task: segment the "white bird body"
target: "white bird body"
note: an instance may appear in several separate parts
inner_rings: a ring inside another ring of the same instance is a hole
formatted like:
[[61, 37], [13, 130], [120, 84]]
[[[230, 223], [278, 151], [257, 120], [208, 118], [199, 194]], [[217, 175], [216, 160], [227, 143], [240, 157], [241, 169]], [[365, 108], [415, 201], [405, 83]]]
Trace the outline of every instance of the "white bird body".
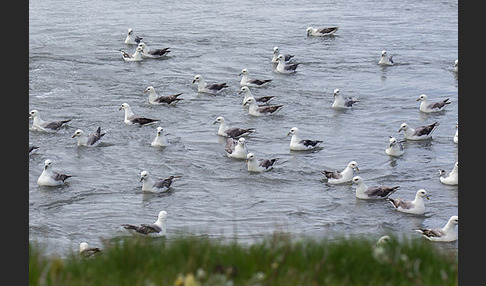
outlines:
[[448, 172], [444, 170], [439, 170], [440, 176], [439, 178], [442, 183], [448, 185], [458, 185], [458, 175], [459, 177], [458, 170], [458, 162], [456, 162], [451, 172]]
[[[273, 49], [273, 54], [271, 62], [274, 63], [278, 63], [278, 61], [277, 59], [280, 54], [279, 51], [279, 49], [276, 45]], [[288, 62], [294, 55], [286, 54], [282, 54], [284, 58], [284, 60]]]
[[448, 102], [449, 98], [447, 98], [444, 100], [436, 102], [429, 102], [427, 95], [423, 94], [422, 93], [418, 99], [417, 97], [417, 101], [421, 101], [419, 108], [420, 112], [430, 113], [443, 111], [447, 105], [451, 103], [452, 102]]
[[79, 246], [79, 254], [83, 257], [91, 257], [98, 253], [102, 252], [101, 251], [99, 248], [95, 247], [91, 247], [85, 242], [81, 242]]
[[140, 175], [141, 177], [140, 181], [142, 182], [142, 191], [147, 192], [151, 192], [155, 193], [164, 192], [168, 190], [168, 189], [175, 180], [180, 178], [182, 176], [171, 176], [165, 179], [162, 179], [155, 181], [152, 179], [150, 173], [147, 171], [142, 171]]
[[141, 55], [144, 58], [160, 58], [166, 56], [170, 51], [170, 47], [165, 48], [161, 49], [150, 49], [145, 43], [141, 42], [137, 46], [142, 48]]
[[268, 115], [275, 114], [283, 108], [283, 105], [276, 105], [260, 106], [256, 103], [256, 99], [254, 97], [250, 97], [245, 101], [244, 106], [249, 106], [248, 111], [249, 114], [255, 116], [263, 116]]
[[356, 161], [350, 161], [346, 167], [343, 171], [328, 171], [326, 170], [322, 171], [322, 174], [325, 175], [328, 180], [329, 185], [330, 184], [339, 184], [349, 182], [351, 181], [354, 175], [354, 170], [359, 171], [359, 169]]
[[261, 172], [268, 171], [272, 169], [273, 169], [273, 165], [277, 159], [276, 158], [272, 159], [259, 159], [257, 160], [254, 154], [254, 153], [248, 153], [247, 155], [247, 159], [246, 159], [248, 171], [251, 172]]
[[158, 128], [157, 126], [157, 131], [155, 139], [151, 142], [151, 146], [156, 147], [166, 147], [170, 145], [170, 143], [168, 139], [163, 133], [163, 128], [159, 126]]
[[248, 69], [244, 69], [238, 74], [243, 76], [240, 82], [240, 86], [245, 86], [260, 87], [266, 85], [273, 80], [269, 79], [262, 80], [256, 79], [250, 79], [249, 77], [249, 73]]
[[334, 35], [333, 34], [338, 31], [338, 27], [330, 27], [318, 28], [308, 27], [306, 30], [306, 35], [309, 36], [318, 36], [318, 37]]
[[230, 87], [225, 83], [221, 83], [207, 84], [204, 80], [204, 78], [200, 75], [196, 75], [193, 80], [192, 83], [197, 83], [198, 92], [213, 94], [215, 94], [222, 90], [224, 88]]
[[132, 55], [122, 50], [121, 52], [123, 60], [127, 62], [136, 62], [141, 61], [143, 60], [142, 55], [142, 49], [141, 47], [137, 47], [135, 51]]
[[292, 64], [287, 64], [283, 55], [279, 55], [277, 58], [278, 64], [276, 68], [275, 69], [276, 72], [285, 74], [294, 73], [299, 64], [298, 63]]
[[387, 198], [397, 211], [408, 213], [421, 215], [425, 213], [426, 208], [425, 207], [425, 203], [424, 198], [429, 199], [429, 197], [425, 189], [421, 189], [416, 192], [416, 193], [415, 197], [413, 201], [409, 201], [401, 199]]
[[402, 123], [398, 131], [399, 132], [403, 131], [404, 133], [404, 138], [408, 140], [423, 140], [430, 139], [432, 138], [432, 134], [435, 129], [439, 124], [439, 122], [434, 122], [432, 124], [415, 128], [415, 129], [410, 127], [407, 123]]
[[228, 152], [226, 156], [237, 159], [247, 159], [248, 150], [247, 149], [246, 142], [245, 138], [242, 137], [237, 140], [230, 138], [227, 139], [227, 145], [225, 149]]
[[290, 129], [291, 130], [287, 133], [287, 137], [288, 136], [292, 135], [289, 147], [291, 151], [292, 150], [297, 151], [311, 150], [316, 148], [324, 141], [318, 140], [311, 140], [307, 139], [303, 140], [299, 137], [299, 130], [296, 126]]
[[354, 176], [351, 182], [357, 185], [356, 190], [356, 198], [361, 199], [386, 199], [397, 190], [399, 186], [392, 187], [380, 186], [376, 186], [368, 187], [360, 176]]
[[123, 103], [119, 108], [119, 110], [124, 110], [124, 123], [128, 125], [135, 125], [133, 124], [145, 125], [157, 122], [159, 120], [153, 119], [151, 119], [140, 116], [136, 116], [131, 109], [130, 105], [127, 103]]
[[458, 235], [454, 227], [458, 224], [458, 216], [451, 216], [451, 217], [443, 228], [437, 228], [431, 229], [423, 228], [415, 229], [415, 231], [421, 233], [423, 237], [431, 241], [438, 242], [449, 242], [454, 241], [458, 239]]
[[127, 36], [124, 42], [126, 44], [138, 44], [143, 39], [135, 35], [133, 29], [129, 28], [128, 31]]
[[393, 58], [393, 56], [389, 56], [387, 55], [387, 51], [383, 50], [381, 54], [380, 60], [379, 60], [378, 64], [379, 64], [383, 66], [390, 66], [394, 65]]
[[341, 95], [339, 89], [335, 89], [333, 94], [334, 98], [333, 105], [332, 103], [332, 108], [337, 109], [347, 108], [352, 107], [353, 104], [357, 102], [358, 102], [357, 98], [353, 98], [349, 97], [345, 98]]
[[128, 224], [123, 224], [121, 225], [129, 232], [134, 235], [138, 235], [156, 237], [166, 236], [166, 229], [167, 211], [160, 211], [157, 220], [152, 224], [142, 224], [139, 226]]
[[81, 146], [90, 147], [98, 146], [101, 142], [101, 140], [100, 140], [106, 133], [105, 131], [101, 132], [101, 127], [99, 127], [96, 131], [88, 135], [87, 137], [83, 130], [80, 129], [76, 130], [72, 137], [73, 138], [77, 137], [77, 146]]
[[66, 123], [71, 121], [70, 119], [66, 120], [54, 121], [44, 121], [40, 116], [40, 112], [34, 109], [30, 111], [29, 116], [33, 118], [33, 122], [30, 130], [34, 130], [46, 132], [54, 132], [58, 130]]
[[392, 137], [391, 137], [389, 141], [389, 146], [385, 149], [385, 153], [388, 155], [396, 157], [402, 156], [404, 153], [404, 147], [402, 143], [402, 141], [398, 141], [396, 138]]
[[52, 169], [52, 162], [50, 159], [46, 159], [44, 163], [44, 168], [41, 174], [38, 178], [37, 183], [40, 186], [56, 186], [63, 185], [65, 180], [72, 176], [59, 172], [53, 172]]

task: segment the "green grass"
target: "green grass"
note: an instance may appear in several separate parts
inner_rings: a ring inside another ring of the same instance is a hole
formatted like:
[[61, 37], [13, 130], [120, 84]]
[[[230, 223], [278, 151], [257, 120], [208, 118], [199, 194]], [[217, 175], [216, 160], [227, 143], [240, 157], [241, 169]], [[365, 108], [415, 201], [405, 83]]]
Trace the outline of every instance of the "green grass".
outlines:
[[277, 235], [249, 245], [206, 238], [186, 237], [171, 238], [170, 240], [160, 239], [124, 238], [103, 246], [103, 252], [92, 258], [81, 258], [75, 253], [70, 253], [67, 258], [49, 257], [43, 255], [42, 250], [33, 243], [29, 243], [29, 285], [201, 285], [391, 285], [458, 285], [457, 254], [442, 252], [432, 243], [423, 239], [399, 239], [392, 236], [392, 241], [377, 251], [374, 246], [375, 241], [367, 238], [359, 238], [332, 240], [293, 239], [285, 235]]

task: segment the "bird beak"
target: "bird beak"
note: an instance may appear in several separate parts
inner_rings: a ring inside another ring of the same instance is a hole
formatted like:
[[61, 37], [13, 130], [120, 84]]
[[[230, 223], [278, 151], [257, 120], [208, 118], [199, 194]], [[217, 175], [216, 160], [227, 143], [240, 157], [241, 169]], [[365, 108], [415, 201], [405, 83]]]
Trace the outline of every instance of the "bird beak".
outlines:
[[217, 122], [218, 121], [215, 121], [211, 124], [215, 125]]
[[236, 93], [239, 95], [241, 95], [243, 91], [240, 91]]
[[243, 75], [242, 74], [241, 71], [238, 75], [239, 76]]
[[122, 110], [122, 107], [119, 107], [118, 111], [119, 109], [119, 111]]
[[145, 90], [142, 92], [145, 93], [149, 91]]
[[428, 201], [430, 199], [429, 195], [426, 195], [425, 197]]
[[291, 135], [291, 132], [289, 132], [288, 131], [287, 136]]
[[191, 82], [194, 84], [196, 82], [195, 79]]
[[76, 136], [76, 134], [73, 134], [71, 138], [75, 138]]
[[140, 182], [144, 181], [143, 180], [143, 177], [141, 177]]
[[356, 165], [356, 171], [360, 171], [358, 167]]
[[416, 101], [420, 101], [420, 98], [417, 98]]

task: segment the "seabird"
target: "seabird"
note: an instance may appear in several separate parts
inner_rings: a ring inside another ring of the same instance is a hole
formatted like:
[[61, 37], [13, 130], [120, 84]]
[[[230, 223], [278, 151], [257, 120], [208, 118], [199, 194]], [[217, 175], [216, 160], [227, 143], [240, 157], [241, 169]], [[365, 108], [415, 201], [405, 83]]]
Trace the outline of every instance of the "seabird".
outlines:
[[[279, 50], [279, 49], [276, 45], [273, 49], [273, 56], [271, 62], [274, 63], [278, 63], [277, 57], [280, 55]], [[295, 55], [287, 54], [282, 54], [286, 62], [290, 61], [294, 56]]]
[[177, 98], [183, 93], [179, 93], [166, 96], [159, 96], [156, 92], [154, 86], [150, 86], [145, 89], [143, 93], [149, 93], [149, 103], [155, 105], [166, 104], [170, 105], [174, 103], [174, 104], [181, 100], [184, 100], [181, 98]]
[[453, 68], [453, 71], [457, 73], [458, 71], [458, 60], [455, 60]]
[[429, 195], [428, 195], [426, 190], [424, 189], [419, 189], [416, 193], [415, 197], [413, 201], [406, 200], [398, 198], [388, 198], [388, 199], [394, 207], [397, 210], [401, 212], [421, 215], [425, 213], [425, 206], [424, 199], [425, 197], [428, 201], [429, 199]]
[[328, 27], [318, 28], [308, 27], [306, 30], [306, 35], [309, 36], [326, 36], [333, 35], [337, 30], [338, 32], [338, 27]]
[[242, 78], [240, 82], [240, 86], [245, 86], [260, 87], [265, 85], [272, 81], [272, 79], [267, 79], [263, 80], [257, 79], [250, 79], [249, 76], [249, 70], [245, 68], [237, 75], [241, 76], [242, 74]]
[[132, 234], [137, 235], [160, 236], [166, 236], [166, 226], [167, 212], [165, 211], [160, 211], [158, 215], [158, 219], [152, 224], [142, 224], [139, 226], [134, 225], [130, 224], [122, 224], [123, 227]]
[[150, 123], [154, 123], [158, 121], [157, 119], [151, 119], [140, 116], [136, 116], [132, 111], [128, 103], [124, 103], [119, 107], [119, 111], [120, 110], [124, 109], [125, 114], [124, 117], [124, 123], [128, 125], [139, 124], [140, 126], [145, 125]]
[[168, 190], [168, 189], [174, 181], [182, 177], [180, 176], [170, 176], [167, 178], [163, 179], [159, 179], [155, 181], [152, 179], [150, 173], [147, 171], [142, 171], [140, 175], [141, 179], [139, 181], [143, 183], [142, 187], [142, 191], [149, 192], [164, 192]]
[[455, 126], [456, 131], [454, 137], [453, 136], [453, 141], [454, 143], [458, 143], [458, 121]]
[[92, 133], [87, 136], [85, 135], [83, 130], [79, 129], [75, 131], [75, 132], [72, 136], [72, 138], [78, 137], [77, 140], [77, 146], [96, 146], [101, 142], [100, 140], [106, 133], [105, 131], [101, 132], [101, 127], [99, 127], [96, 131]]
[[378, 63], [379, 64], [385, 66], [390, 66], [394, 65], [393, 58], [393, 56], [389, 56], [388, 57], [386, 49], [381, 52], [381, 57]]
[[235, 138], [248, 135], [256, 130], [253, 128], [245, 128], [247, 129], [242, 128], [232, 127], [230, 128], [226, 123], [224, 117], [220, 116], [216, 118], [216, 119], [213, 123], [214, 126], [217, 123], [221, 124], [220, 125], [218, 131], [218, 135], [226, 137]]
[[227, 151], [227, 156], [232, 158], [241, 159], [247, 159], [248, 150], [247, 149], [246, 142], [245, 138], [242, 137], [237, 140], [236, 140], [232, 138], [227, 138], [227, 142], [225, 148], [226, 153]]
[[442, 228], [437, 228], [431, 229], [425, 228], [413, 229], [422, 234], [423, 237], [431, 241], [440, 242], [449, 242], [457, 240], [458, 238], [457, 232], [455, 231], [455, 227], [458, 223], [458, 216], [451, 216], [446, 225]]
[[261, 172], [271, 170], [273, 167], [273, 165], [277, 159], [278, 158], [268, 159], [257, 159], [255, 158], [255, 154], [251, 152], [247, 154], [246, 160], [248, 168], [248, 171], [253, 172]]
[[420, 111], [427, 113], [437, 112], [441, 111], [445, 109], [446, 105], [450, 104], [452, 102], [449, 102], [449, 98], [447, 98], [441, 101], [429, 103], [427, 95], [423, 94], [422, 93], [416, 101], [421, 101], [419, 108]]
[[358, 100], [357, 98], [347, 97], [345, 98], [340, 94], [340, 90], [339, 89], [335, 89], [333, 95], [334, 97], [334, 101], [332, 105], [332, 108], [345, 108], [352, 107], [354, 103], [358, 102]]
[[142, 55], [142, 49], [141, 47], [137, 47], [133, 55], [130, 54], [122, 50], [121, 51], [122, 57], [124, 61], [129, 62], [141, 61], [143, 60]]
[[404, 131], [404, 138], [408, 140], [423, 140], [432, 138], [432, 133], [436, 128], [439, 124], [439, 122], [438, 122], [431, 123], [433, 124], [418, 127], [414, 129], [410, 127], [407, 123], [402, 123], [398, 131], [399, 132]]
[[275, 69], [277, 72], [286, 74], [295, 72], [297, 67], [298, 67], [299, 63], [289, 64], [286, 63], [283, 55], [279, 55], [277, 58], [278, 64], [276, 68]]
[[254, 97], [255, 99], [257, 103], [261, 103], [264, 104], [268, 103], [273, 100], [275, 96], [269, 96], [255, 97], [252, 94], [248, 86], [242, 86], [240, 90], [237, 94], [239, 95], [244, 94], [243, 105], [249, 97]]
[[39, 111], [38, 111], [34, 109], [30, 111], [29, 116], [33, 118], [33, 123], [31, 129], [34, 130], [38, 130], [46, 132], [54, 132], [60, 129], [66, 123], [71, 121], [71, 119], [55, 121], [45, 121], [41, 119]]
[[257, 116], [262, 116], [266, 115], [275, 114], [283, 108], [283, 105], [276, 105], [262, 106], [258, 106], [254, 97], [250, 97], [245, 101], [244, 106], [249, 106], [249, 110], [248, 111], [250, 115]]
[[142, 52], [141, 54], [143, 58], [158, 58], [162, 57], [166, 55], [170, 52], [170, 47], [165, 48], [161, 49], [152, 49], [148, 48], [146, 44], [142, 42], [140, 42], [137, 46], [142, 48]]
[[126, 39], [124, 43], [127, 44], [139, 44], [140, 42], [143, 38], [141, 38], [137, 36], [134, 35], [134, 33], [133, 29], [129, 28], [128, 31]]
[[355, 176], [352, 180], [352, 184], [353, 183], [357, 185], [356, 190], [356, 197], [360, 199], [385, 199], [398, 190], [399, 186], [392, 187], [380, 186], [375, 186], [369, 187], [365, 184], [363, 179], [359, 176]]
[[81, 242], [79, 246], [79, 255], [82, 257], [86, 258], [94, 256], [96, 254], [101, 252], [101, 249], [97, 247], [89, 247], [88, 243], [86, 242]]
[[58, 186], [64, 184], [65, 180], [72, 176], [71, 175], [67, 175], [61, 172], [53, 172], [52, 169], [52, 162], [50, 159], [46, 159], [44, 163], [44, 168], [42, 172], [37, 181], [38, 186]]
[[196, 75], [193, 80], [192, 83], [197, 83], [198, 85], [198, 92], [208, 93], [212, 94], [216, 94], [224, 88], [230, 87], [225, 83], [222, 83], [206, 84], [202, 76], [200, 75]]
[[157, 131], [155, 139], [151, 142], [151, 146], [158, 147], [166, 147], [170, 145], [170, 143], [168, 139], [163, 133], [163, 129], [160, 125], [158, 128], [157, 126]]
[[453, 171], [448, 172], [445, 170], [441, 169], [439, 170], [440, 178], [439, 176], [440, 181], [444, 184], [451, 185], [458, 185], [458, 175], [459, 177], [458, 170], [458, 162], [456, 162], [452, 170]]
[[322, 171], [322, 174], [328, 179], [328, 183], [333, 184], [339, 184], [349, 182], [352, 180], [354, 174], [354, 170], [359, 171], [359, 169], [356, 161], [350, 161], [346, 167], [343, 171], [330, 171], [326, 170]]
[[389, 144], [385, 151], [386, 154], [391, 156], [398, 157], [404, 154], [404, 147], [402, 143], [405, 141], [399, 141], [395, 138], [391, 136], [390, 137]]
[[296, 126], [290, 129], [291, 130], [287, 133], [287, 137], [288, 136], [292, 135], [290, 143], [290, 150], [299, 151], [307, 150], [311, 150], [316, 148], [320, 145], [319, 144], [323, 142], [322, 140], [317, 140], [301, 139], [299, 136], [299, 130]]

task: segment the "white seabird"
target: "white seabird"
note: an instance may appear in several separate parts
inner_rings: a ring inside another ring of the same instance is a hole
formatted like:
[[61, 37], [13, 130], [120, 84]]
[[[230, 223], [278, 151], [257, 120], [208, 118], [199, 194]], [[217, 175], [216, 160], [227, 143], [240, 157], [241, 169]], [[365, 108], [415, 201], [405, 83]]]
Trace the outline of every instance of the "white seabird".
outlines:
[[[278, 63], [277, 57], [280, 55], [279, 50], [279, 49], [276, 45], [273, 49], [273, 54], [271, 62], [274, 63]], [[290, 61], [294, 56], [295, 55], [287, 54], [282, 54], [286, 62]]]
[[311, 150], [316, 148], [320, 145], [319, 144], [323, 142], [322, 140], [317, 140], [301, 139], [299, 135], [299, 130], [296, 126], [290, 129], [291, 130], [287, 133], [287, 137], [288, 136], [292, 135], [289, 147], [291, 151], [292, 150], [296, 151]]
[[218, 135], [226, 137], [235, 138], [239, 138], [237, 137], [244, 136], [249, 135], [249, 134], [254, 132], [256, 130], [253, 128], [246, 128], [231, 127], [231, 128], [227, 125], [225, 120], [224, 117], [220, 116], [216, 118], [216, 119], [213, 123], [214, 126], [217, 123], [221, 124], [220, 125], [218, 129]]
[[262, 106], [258, 106], [254, 97], [250, 97], [245, 101], [244, 106], [249, 106], [249, 107], [248, 111], [250, 115], [257, 116], [261, 116], [275, 114], [283, 108], [283, 105], [274, 105]]
[[152, 123], [154, 123], [158, 121], [157, 119], [151, 119], [140, 116], [135, 115], [132, 111], [131, 108], [128, 103], [124, 103], [119, 107], [119, 111], [123, 109], [125, 113], [124, 118], [124, 123], [128, 125], [138, 124], [139, 126], [146, 125]]
[[334, 101], [332, 105], [332, 108], [345, 108], [352, 107], [354, 103], [358, 102], [358, 99], [356, 98], [348, 97], [344, 98], [340, 93], [340, 91], [339, 89], [335, 89], [333, 94], [334, 98]]
[[134, 235], [143, 235], [159, 237], [160, 236], [166, 236], [166, 229], [167, 211], [160, 211], [157, 220], [152, 224], [142, 224], [138, 226], [130, 224], [123, 224], [121, 225], [129, 232]]
[[141, 61], [143, 60], [142, 55], [142, 48], [138, 46], [133, 54], [130, 54], [122, 50], [121, 51], [122, 57], [124, 61], [129, 62], [134, 62]]
[[275, 96], [269, 96], [255, 97], [252, 94], [248, 86], [242, 86], [240, 90], [237, 94], [239, 95], [244, 94], [243, 105], [249, 97], [254, 97], [255, 99], [257, 103], [260, 103], [264, 104], [268, 103], [273, 100]]
[[390, 66], [394, 65], [393, 58], [393, 56], [389, 56], [388, 57], [386, 49], [381, 52], [381, 56], [380, 59], [378, 63], [379, 64], [383, 66]]
[[447, 105], [451, 103], [450, 101], [449, 103], [449, 98], [447, 98], [441, 101], [435, 102], [429, 102], [428, 99], [427, 95], [423, 94], [422, 93], [416, 101], [421, 101], [419, 108], [419, 110], [426, 113], [439, 112], [444, 110]]
[[279, 55], [277, 58], [278, 64], [276, 68], [275, 67], [275, 71], [281, 73], [286, 74], [295, 72], [297, 67], [298, 67], [299, 63], [289, 64], [286, 63], [283, 55]]
[[403, 131], [404, 133], [404, 138], [408, 140], [421, 140], [430, 139], [432, 138], [432, 134], [433, 132], [439, 124], [439, 122], [438, 122], [431, 123], [433, 124], [418, 127], [414, 129], [410, 127], [407, 123], [402, 123], [398, 131], [399, 132]]
[[170, 51], [170, 47], [165, 48], [161, 49], [152, 49], [148, 47], [147, 46], [145, 43], [141, 42], [137, 46], [142, 48], [142, 50], [141, 54], [143, 58], [160, 58], [167, 55]]
[[390, 136], [389, 143], [388, 147], [385, 149], [385, 153], [388, 155], [396, 157], [398, 157], [404, 154], [404, 150], [403, 141], [399, 141], [394, 137]]
[[458, 73], [458, 60], [456, 59], [454, 63], [453, 70], [454, 72]]
[[328, 36], [332, 35], [336, 32], [338, 31], [338, 27], [328, 27], [318, 28], [308, 27], [306, 30], [306, 35], [309, 36]]
[[349, 182], [351, 181], [354, 175], [354, 170], [359, 171], [359, 169], [356, 161], [350, 161], [346, 167], [343, 171], [333, 171], [323, 170], [321, 173], [328, 179], [328, 183], [333, 184], [339, 184]]
[[52, 167], [52, 162], [50, 159], [46, 159], [44, 163], [44, 168], [41, 174], [38, 178], [37, 183], [40, 186], [56, 186], [63, 185], [66, 179], [67, 179], [72, 176], [71, 175], [67, 175], [61, 172], [53, 172]]
[[156, 92], [154, 87], [153, 86], [149, 86], [142, 92], [145, 93], [149, 92], [149, 103], [152, 104], [156, 105], [165, 104], [172, 105], [170, 104], [175, 104], [179, 101], [184, 99], [181, 98], [177, 98], [183, 93], [179, 93], [166, 96], [159, 96]]
[[232, 138], [227, 138], [227, 142], [225, 148], [226, 153], [227, 151], [227, 156], [232, 158], [239, 159], [247, 159], [248, 150], [247, 149], [246, 142], [245, 138], [241, 137], [237, 140], [236, 140]]
[[399, 186], [390, 187], [382, 186], [376, 186], [368, 187], [360, 176], [356, 176], [352, 178], [352, 183], [357, 185], [356, 190], [356, 197], [360, 199], [385, 199], [398, 190]]
[[458, 143], [458, 121], [455, 126], [456, 131], [454, 137], [453, 136], [453, 141], [454, 143]]
[[266, 79], [262, 80], [258, 79], [250, 79], [249, 76], [249, 70], [245, 68], [237, 75], [242, 76], [242, 78], [240, 82], [240, 86], [245, 86], [260, 87], [265, 85], [272, 81], [272, 79]]
[[207, 84], [206, 83], [201, 75], [196, 75], [193, 80], [192, 83], [197, 83], [198, 85], [198, 92], [208, 93], [212, 94], [216, 94], [224, 88], [230, 87], [225, 83], [221, 83]]
[[439, 176], [440, 181], [444, 184], [451, 185], [458, 185], [458, 175], [459, 177], [458, 170], [458, 162], [456, 162], [453, 167], [452, 171], [448, 172], [445, 170], [441, 169], [439, 170], [440, 178]]
[[155, 139], [151, 142], [151, 146], [158, 147], [166, 147], [170, 145], [170, 143], [168, 139], [163, 133], [163, 129], [160, 125], [158, 128], [157, 126], [157, 131]]
[[278, 158], [268, 159], [256, 159], [255, 154], [251, 152], [247, 154], [246, 162], [247, 162], [248, 171], [253, 172], [261, 172], [268, 171], [272, 169], [273, 169], [273, 165], [277, 159]]
[[147, 171], [142, 171], [140, 175], [141, 177], [140, 182], [142, 182], [142, 191], [149, 192], [166, 192], [173, 182], [174, 181], [180, 178], [182, 177], [178, 175], [176, 176], [172, 175], [167, 178], [163, 179], [159, 179], [154, 181], [151, 177], [150, 173]]
[[424, 198], [429, 199], [429, 195], [427, 193], [425, 189], [419, 189], [416, 193], [415, 197], [413, 201], [406, 200], [398, 198], [388, 198], [388, 199], [397, 211], [403, 212], [406, 213], [417, 214], [421, 215], [425, 213], [425, 203]]
[[79, 255], [86, 258], [94, 256], [96, 254], [101, 252], [100, 248], [96, 247], [90, 247], [87, 242], [81, 242], [79, 246]]
[[71, 119], [55, 121], [44, 121], [40, 116], [40, 112], [34, 109], [30, 111], [29, 116], [33, 118], [33, 122], [31, 128], [33, 130], [37, 130], [47, 132], [54, 132], [58, 130], [65, 124], [71, 121]]
[[140, 42], [143, 38], [137, 37], [139, 36], [134, 35], [134, 33], [133, 29], [129, 28], [128, 31], [127, 36], [124, 42], [126, 44], [139, 44]]
[[87, 136], [85, 135], [83, 130], [79, 129], [75, 131], [76, 132], [72, 135], [72, 139], [77, 137], [77, 146], [97, 146], [101, 142], [100, 140], [106, 133], [105, 131], [101, 132], [101, 127], [99, 127], [96, 131], [92, 133]]
[[458, 223], [458, 216], [451, 216], [446, 225], [442, 228], [436, 228], [432, 229], [426, 228], [419, 228], [414, 230], [422, 234], [423, 237], [431, 241], [438, 242], [449, 242], [454, 241], [458, 239], [458, 235], [456, 231], [455, 232], [455, 227]]

